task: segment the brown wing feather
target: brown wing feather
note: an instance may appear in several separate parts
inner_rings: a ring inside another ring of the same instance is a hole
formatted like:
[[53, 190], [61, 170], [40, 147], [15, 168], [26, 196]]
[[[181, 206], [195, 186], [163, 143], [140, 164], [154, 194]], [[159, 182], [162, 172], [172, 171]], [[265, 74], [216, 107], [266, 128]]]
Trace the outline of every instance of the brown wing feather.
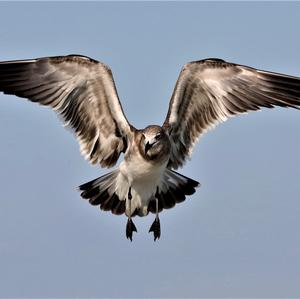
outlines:
[[7, 94], [12, 94], [50, 107], [60, 115], [67, 126], [73, 129], [80, 144], [81, 152], [92, 164], [99, 163], [104, 167], [112, 167], [116, 162], [121, 152], [126, 150], [128, 137], [133, 129], [125, 117], [120, 104], [111, 71], [107, 66], [100, 62], [84, 56], [71, 55], [67, 56], [50, 57], [27, 60], [0, 62], [0, 90]]
[[275, 106], [299, 108], [300, 102], [300, 78], [290, 76], [276, 73], [259, 70], [245, 66], [226, 62], [220, 59], [208, 59], [189, 63], [184, 66], [177, 81], [170, 103], [168, 113], [164, 123], [164, 127], [169, 130], [172, 143], [172, 151], [169, 166], [176, 169], [184, 163], [186, 159], [191, 153], [196, 140], [209, 129], [233, 116], [250, 111], [258, 110], [263, 107], [272, 108]]

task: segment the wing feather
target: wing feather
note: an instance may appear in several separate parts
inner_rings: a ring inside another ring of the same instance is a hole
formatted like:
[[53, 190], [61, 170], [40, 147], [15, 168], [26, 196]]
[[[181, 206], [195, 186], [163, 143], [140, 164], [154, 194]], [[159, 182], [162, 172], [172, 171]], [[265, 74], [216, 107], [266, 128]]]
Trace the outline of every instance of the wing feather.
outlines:
[[67, 127], [69, 127], [74, 131], [79, 142], [82, 154], [93, 164], [99, 163], [104, 167], [111, 167], [116, 163], [121, 152], [125, 151], [127, 147], [127, 140], [131, 135], [134, 129], [128, 122], [123, 112], [117, 93], [111, 70], [102, 63], [84, 56], [74, 55], [50, 57], [26, 60], [0, 62], [0, 90], [7, 94], [12, 94], [52, 108], [62, 119]]
[[300, 78], [277, 73], [259, 70], [246, 66], [226, 62], [220, 59], [208, 59], [187, 63], [183, 68], [176, 83], [174, 91], [171, 99], [167, 116], [163, 127], [168, 130], [171, 138], [172, 148], [169, 167], [176, 168], [182, 166], [188, 156], [191, 155], [193, 147], [199, 137], [211, 128], [233, 116], [251, 111], [259, 110], [263, 107], [272, 108], [275, 106], [299, 108], [300, 104]]

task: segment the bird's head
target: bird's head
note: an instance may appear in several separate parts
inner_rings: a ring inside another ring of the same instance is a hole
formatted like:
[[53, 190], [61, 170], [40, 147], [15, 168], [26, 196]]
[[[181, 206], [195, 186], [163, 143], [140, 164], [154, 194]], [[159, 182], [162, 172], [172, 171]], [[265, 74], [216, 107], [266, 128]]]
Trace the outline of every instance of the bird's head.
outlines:
[[141, 145], [143, 153], [146, 157], [147, 158], [151, 160], [160, 160], [165, 157], [169, 155], [170, 151], [170, 142], [168, 134], [164, 131], [162, 127], [156, 125], [152, 125], [147, 127], [142, 131]]

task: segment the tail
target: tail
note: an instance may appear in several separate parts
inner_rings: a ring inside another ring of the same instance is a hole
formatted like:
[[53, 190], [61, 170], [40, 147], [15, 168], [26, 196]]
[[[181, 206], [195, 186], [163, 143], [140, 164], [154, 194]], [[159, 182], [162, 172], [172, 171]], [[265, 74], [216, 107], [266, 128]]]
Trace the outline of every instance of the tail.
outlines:
[[[176, 203], [184, 202], [186, 195], [191, 195], [196, 192], [195, 188], [200, 186], [200, 183], [194, 180], [180, 174], [172, 170], [166, 169], [165, 176], [162, 183], [156, 196], [158, 199], [158, 212], [160, 212], [164, 209], [169, 209], [175, 206]], [[148, 207], [148, 211], [155, 213], [156, 211], [156, 202], [154, 196], [150, 201]]]
[[82, 191], [81, 196], [85, 199], [89, 200], [92, 205], [100, 205], [100, 208], [105, 211], [110, 211], [114, 214], [119, 215], [123, 214], [125, 211], [125, 200], [120, 200], [115, 192], [116, 188], [116, 179], [118, 175], [118, 169], [111, 172], [91, 181], [79, 186], [79, 190]]

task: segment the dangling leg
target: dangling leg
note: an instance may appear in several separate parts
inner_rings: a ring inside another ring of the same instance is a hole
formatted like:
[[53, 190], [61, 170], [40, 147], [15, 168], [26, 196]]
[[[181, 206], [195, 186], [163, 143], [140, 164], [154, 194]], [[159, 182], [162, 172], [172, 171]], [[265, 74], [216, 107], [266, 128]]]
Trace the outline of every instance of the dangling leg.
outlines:
[[127, 223], [126, 228], [126, 236], [128, 240], [129, 238], [131, 242], [132, 240], [133, 231], [137, 232], [137, 230], [131, 218], [131, 201], [132, 199], [131, 188], [130, 186], [128, 193], [129, 209], [129, 214]]
[[158, 214], [158, 203], [159, 191], [157, 186], [156, 195], [155, 193], [156, 209], [156, 216], [154, 221], [151, 226], [149, 230], [149, 232], [153, 232], [154, 236], [154, 241], [156, 241], [156, 239], [159, 239], [161, 235], [160, 222]]

